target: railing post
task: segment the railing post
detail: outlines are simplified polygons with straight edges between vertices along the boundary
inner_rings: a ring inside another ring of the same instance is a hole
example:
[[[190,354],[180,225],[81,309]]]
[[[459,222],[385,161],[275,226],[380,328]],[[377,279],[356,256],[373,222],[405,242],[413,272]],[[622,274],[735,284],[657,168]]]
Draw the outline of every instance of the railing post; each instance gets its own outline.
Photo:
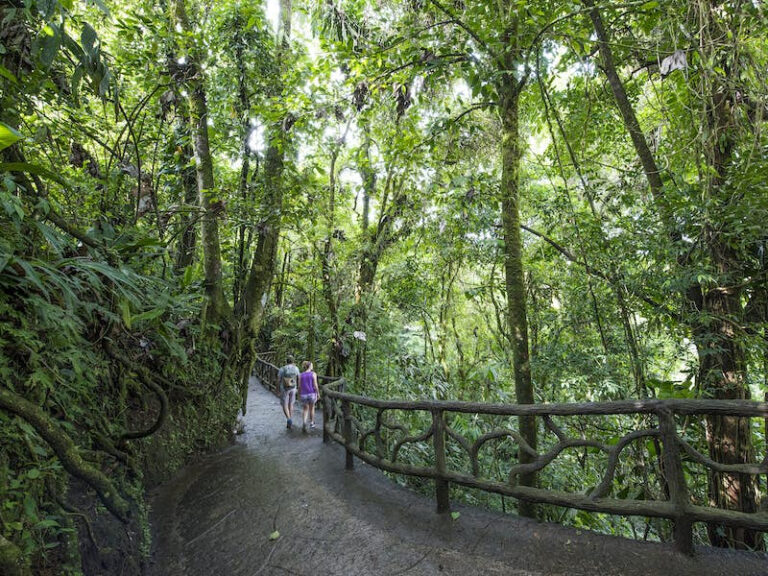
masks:
[[[346,459],[345,468],[348,470],[353,470],[354,466],[353,454],[349,448],[352,444],[353,437],[352,439],[353,432],[352,428],[351,407],[350,401],[346,399],[342,399],[342,412],[344,423],[343,434],[345,443],[346,455]],[[345,392],[345,384],[343,381],[340,387],[341,392]]]
[[[443,411],[439,409],[432,409],[433,429],[433,438],[436,468],[439,475],[445,475],[447,470],[446,459],[445,436],[445,424]],[[436,478],[435,483],[437,506],[437,513],[442,514],[450,511],[449,483],[443,478]]]
[[[331,440],[329,429],[330,423],[330,400],[326,393],[326,387],[330,385],[330,382],[321,386],[322,394],[323,425],[323,443],[327,443]]]
[[[662,457],[663,469],[669,492],[669,498],[675,509],[675,517],[673,521],[673,531],[676,549],[683,554],[693,555],[693,541],[692,522],[687,513],[689,502],[689,497],[680,455],[676,426],[673,413],[668,407],[661,407],[657,412],[663,449]]]
[[[330,410],[329,399],[325,391],[325,388],[323,387],[322,407],[323,411],[323,443],[328,443],[330,440],[329,430]]]
[[[276,367],[271,367],[270,370],[272,378],[271,377],[272,384],[271,386],[274,394],[278,395],[280,390],[280,384],[277,377],[279,371]]]

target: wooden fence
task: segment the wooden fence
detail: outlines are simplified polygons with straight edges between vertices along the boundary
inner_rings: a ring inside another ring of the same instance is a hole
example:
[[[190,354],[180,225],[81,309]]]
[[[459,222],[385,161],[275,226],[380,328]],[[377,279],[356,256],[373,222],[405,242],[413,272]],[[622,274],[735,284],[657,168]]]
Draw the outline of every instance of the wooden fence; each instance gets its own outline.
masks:
[[[345,380],[326,381],[322,387],[324,425],[323,440],[339,442],[346,449],[346,467],[352,470],[355,456],[380,470],[434,480],[438,513],[450,511],[449,488],[451,483],[532,502],[618,515],[671,519],[675,544],[682,553],[693,553],[693,525],[696,521],[768,532],[768,510],[751,513],[717,508],[694,502],[687,481],[695,466],[726,475],[768,475],[768,452],[759,463],[725,464],[714,461],[694,447],[693,430],[704,418],[733,417],[765,420],[768,416],[768,403],[733,400],[637,400],[586,403],[518,405],[439,401],[381,400],[345,393]],[[602,455],[604,468],[599,485],[572,491],[518,485],[519,475],[542,471],[574,451]],[[626,477],[616,472],[628,463],[621,460],[622,452],[630,446],[638,450],[654,462],[663,481],[662,499],[614,497],[610,494],[626,494],[620,484]],[[506,450],[504,475],[490,473],[481,456],[487,446],[511,441],[516,450]],[[512,424],[518,416],[534,416],[540,423],[539,451],[529,446]],[[597,427],[602,435],[615,434],[608,442],[587,438],[588,420],[623,417],[626,421],[621,433]],[[276,391],[277,366],[259,360],[255,372],[267,386]],[[462,433],[460,425],[490,419],[484,432]],[[400,459],[409,446],[425,465],[404,464]],[[521,451],[529,455],[524,464],[517,457]],[[399,413],[401,422],[391,418]]]

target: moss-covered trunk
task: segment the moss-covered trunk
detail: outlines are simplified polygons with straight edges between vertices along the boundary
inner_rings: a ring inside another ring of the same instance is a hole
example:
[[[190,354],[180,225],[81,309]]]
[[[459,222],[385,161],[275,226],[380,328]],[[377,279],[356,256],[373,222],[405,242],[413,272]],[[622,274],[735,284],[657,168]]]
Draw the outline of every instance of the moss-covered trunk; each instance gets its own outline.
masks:
[[[733,111],[737,104],[734,89],[735,77],[702,74],[700,90],[704,97],[708,137],[704,143],[706,169],[702,183],[706,198],[718,220],[705,223],[702,234],[711,264],[712,275],[719,281],[712,287],[699,286],[690,305],[699,313],[690,315],[695,319],[694,334],[699,356],[700,382],[704,394],[719,399],[748,399],[750,395],[747,378],[747,366],[744,340],[739,336],[744,316],[741,285],[735,279],[741,277],[740,271],[744,266],[731,238],[735,233],[731,228],[734,224],[721,227],[720,222],[727,222],[732,190],[731,178],[738,127]],[[717,462],[735,464],[753,461],[755,457],[750,428],[750,419],[712,416],[707,419],[706,426],[710,457]],[[710,504],[724,509],[754,512],[758,509],[757,477],[745,474],[722,474],[709,470],[709,490]],[[725,70],[729,69],[731,52],[720,45],[720,39],[729,35],[716,3],[700,2],[698,7],[701,26],[700,52]],[[708,524],[709,541],[716,546],[755,549],[764,549],[763,535],[756,531]]]
[[[268,127],[267,139],[268,145],[263,166],[263,194],[260,205],[261,220],[258,224],[255,249],[238,312],[241,373],[242,409],[245,413],[245,397],[252,365],[255,360],[255,344],[261,327],[276,266],[276,259],[282,222],[285,187],[284,174],[286,151],[290,144],[289,132],[293,121],[287,111],[281,120]],[[273,98],[280,99],[284,90],[283,76],[290,49],[292,5],[290,0],[280,0],[280,24],[278,32],[276,58],[278,69],[270,91]]]
[[[180,181],[183,192],[183,202],[180,215],[179,224],[181,234],[176,250],[174,269],[175,273],[183,273],[184,269],[192,264],[194,260],[197,237],[197,204],[198,192],[195,169],[191,164],[194,153],[190,144],[186,142],[181,148],[177,163],[177,169],[180,175]],[[186,125],[181,125],[177,128],[180,133],[188,131]]]
[[[20,548],[5,538],[0,533],[0,573],[6,576],[31,576],[32,572]]]
[[[523,83],[515,77],[516,61],[517,26],[512,24],[507,31],[508,47],[504,57],[505,67],[498,88],[502,138],[501,148],[502,160],[501,200],[504,247],[504,262],[507,302],[507,328],[512,349],[515,387],[517,402],[521,404],[534,404],[534,392],[530,368],[525,281],[523,269],[523,255],[520,228],[520,162],[521,158],[519,124],[519,98]],[[537,442],[536,418],[520,416],[519,421],[520,433],[531,447],[535,449]],[[532,504],[520,501],[519,511],[521,515],[532,516],[536,513]],[[521,475],[520,484],[528,486],[536,485],[536,473]],[[531,462],[534,458],[521,449],[518,457],[521,463]]]
[[[727,221],[730,198],[729,173],[740,126],[733,114],[738,77],[713,73],[709,68],[717,66],[723,71],[731,69],[732,54],[738,51],[733,35],[726,25],[727,14],[719,10],[719,2],[701,1],[694,3],[691,13],[696,20],[700,56],[705,65],[696,75],[699,85],[696,92],[706,129],[699,132],[703,157],[699,159],[701,197],[707,206],[700,235],[702,250],[683,250],[679,245],[682,237],[665,193],[661,171],[645,138],[614,61],[609,37],[600,12],[591,0],[583,0],[589,6],[604,70],[623,120],[646,176],[654,202],[671,243],[678,250],[677,263],[684,275],[695,275],[694,266],[704,267],[716,281],[711,287],[693,281],[683,294],[686,310],[685,319],[693,334],[699,358],[699,383],[703,394],[716,399],[745,399],[749,397],[744,345],[739,336],[741,320],[745,314],[738,280],[744,263],[727,238],[733,232],[718,223]],[[710,457],[717,462],[732,464],[750,462],[754,457],[748,419],[728,417],[709,417],[705,423]],[[756,477],[747,475],[722,474],[709,471],[709,503],[720,508],[750,512],[757,510]],[[763,538],[754,531],[709,525],[708,530],[712,545],[743,548],[762,547]]]
[[[275,268],[275,263],[281,226],[284,196],[284,178],[285,156],[289,141],[288,134],[292,121],[286,116],[268,128],[268,146],[263,167],[264,187],[261,203],[261,212],[262,218],[259,224],[255,250],[245,288],[244,301],[245,330],[249,338],[256,338],[260,329]],[[278,98],[282,95],[284,89],[282,77],[285,65],[284,60],[288,56],[291,31],[291,0],[280,0],[280,26],[276,59],[278,63],[278,73],[271,90],[273,97]]]
[[[181,48],[186,52],[187,64],[184,79],[188,89],[190,124],[196,168],[199,208],[202,214],[201,229],[201,239],[207,301],[204,315],[206,322],[217,323],[228,320],[231,314],[230,308],[224,292],[218,220],[223,211],[223,202],[215,187],[213,168],[213,161],[210,150],[208,128],[208,110],[200,52],[189,40],[194,33],[189,21],[184,0],[176,0],[174,6],[175,23],[182,32]]]

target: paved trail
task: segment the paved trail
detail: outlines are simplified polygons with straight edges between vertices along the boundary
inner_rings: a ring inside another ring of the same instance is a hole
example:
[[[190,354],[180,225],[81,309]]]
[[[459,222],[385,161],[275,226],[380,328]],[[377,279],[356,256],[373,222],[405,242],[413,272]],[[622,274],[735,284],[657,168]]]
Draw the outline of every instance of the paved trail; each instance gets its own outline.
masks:
[[[693,558],[679,556],[669,546],[625,540],[466,507],[455,507],[462,513],[458,521],[434,513],[434,502],[399,487],[368,466],[357,461],[354,472],[344,471],[344,451],[337,445],[322,445],[320,429],[306,436],[299,430],[287,431],[277,399],[252,380],[245,433],[235,445],[184,470],[153,494],[154,547],[149,576],[255,576],[259,575],[418,576],[426,575],[585,576],[629,576],[652,575],[675,576],[768,576],[768,557],[704,549]],[[271,542],[269,536],[276,529],[281,535]]]

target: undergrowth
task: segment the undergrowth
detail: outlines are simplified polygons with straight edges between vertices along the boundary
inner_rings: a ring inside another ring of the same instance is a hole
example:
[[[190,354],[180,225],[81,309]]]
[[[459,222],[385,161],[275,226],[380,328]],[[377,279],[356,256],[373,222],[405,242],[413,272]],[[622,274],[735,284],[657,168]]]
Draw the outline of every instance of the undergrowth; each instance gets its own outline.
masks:
[[[135,245],[124,237],[97,250],[76,246],[32,213],[25,213],[16,197],[6,189],[3,193],[4,210],[0,218],[0,392],[0,476],[9,480],[0,484],[0,550],[4,556],[4,570],[13,565],[20,573],[79,573],[88,556],[101,554],[127,533],[134,549],[122,545],[112,552],[125,557],[149,553],[148,511],[144,496],[147,485],[161,481],[196,454],[210,450],[228,439],[239,400],[226,360],[226,344],[214,326],[200,326],[201,288],[135,272],[142,264],[134,261]]]

